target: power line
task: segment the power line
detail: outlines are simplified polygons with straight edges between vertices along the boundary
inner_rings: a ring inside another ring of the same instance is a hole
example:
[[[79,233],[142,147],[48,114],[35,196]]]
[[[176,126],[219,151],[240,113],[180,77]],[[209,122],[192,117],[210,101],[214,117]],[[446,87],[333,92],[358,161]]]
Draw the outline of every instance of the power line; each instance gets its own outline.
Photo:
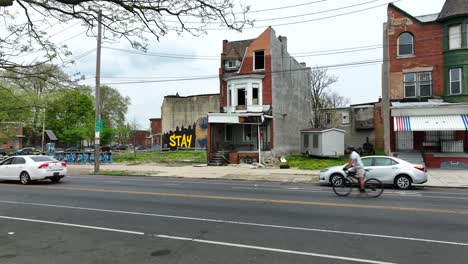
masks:
[[[178,78],[174,77],[157,77],[160,78],[166,78],[164,79],[156,80],[134,81],[118,82],[106,83],[106,85],[134,84],[152,83],[173,82],[181,81],[198,80],[205,80],[219,78],[219,75],[206,75],[208,76],[186,77],[182,77]],[[317,66],[311,68],[328,69],[337,69],[353,67],[360,67],[380,63],[387,62],[393,59],[371,59],[369,60],[357,61],[346,63]],[[282,73],[295,72],[300,71],[309,70],[309,68],[299,68],[301,69],[296,69],[277,71],[272,71],[271,74]],[[433,53],[435,54],[430,54],[422,56],[418,56],[419,58],[426,57],[443,56],[443,53]]]
[[[375,2],[382,1],[380,0],[373,0],[369,1],[356,4],[330,9],[314,12],[297,15],[281,17],[270,18],[264,19],[254,19],[254,21],[268,21],[281,20],[293,18],[302,17],[332,12],[359,6],[369,4]],[[194,21],[185,21],[184,24],[206,24],[206,22]],[[171,21],[167,20],[162,22],[176,23],[180,23],[180,21]],[[223,22],[219,24],[223,25]],[[251,11],[248,12],[252,13]]]
[[[281,10],[293,8],[302,6],[309,5],[317,3],[329,1],[327,0],[320,0],[316,1],[308,2],[305,3],[292,5],[279,7],[266,9],[257,10],[253,10],[249,11],[251,13],[264,12],[277,10]],[[238,14],[244,14],[242,13],[235,13]]]
[[[387,2],[387,3],[374,6],[357,10],[339,14],[330,16],[313,19],[307,20],[299,21],[269,25],[270,26],[274,26],[274,27],[290,25],[299,24],[317,21],[338,17],[361,12],[377,8],[383,6],[385,6],[391,3],[395,3],[403,0],[393,0],[395,1]],[[230,29],[224,28],[210,28],[205,30],[210,31],[217,31],[228,30]],[[255,29],[269,27],[264,25],[260,26],[246,27],[242,29]],[[192,28],[187,28],[190,29],[194,29]]]

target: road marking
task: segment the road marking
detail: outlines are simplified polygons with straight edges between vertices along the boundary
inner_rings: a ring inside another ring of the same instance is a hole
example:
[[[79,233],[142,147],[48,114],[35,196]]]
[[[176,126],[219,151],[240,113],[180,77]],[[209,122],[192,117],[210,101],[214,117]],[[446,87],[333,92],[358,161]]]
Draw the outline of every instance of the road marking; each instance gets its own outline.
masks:
[[[0,219],[4,219],[21,221],[39,223],[58,225],[73,227],[98,230],[104,231],[108,231],[122,233],[138,235],[143,235],[146,233],[140,232],[118,229],[99,227],[95,226],[83,225],[73,224],[69,223],[57,222],[41,220],[33,219],[23,218],[4,216],[0,216]]]
[[[159,234],[153,234],[150,236],[154,237],[167,239],[187,241],[205,244],[209,244],[221,246],[243,248],[250,249],[295,255],[301,255],[322,258],[364,263],[381,264],[392,264],[394,263],[366,259],[354,258],[332,255],[300,251],[282,249],[250,245],[208,240],[184,237],[174,236]],[[96,230],[113,232],[137,235],[148,236],[149,234],[142,232],[102,227],[86,225],[81,225],[62,222],[58,222],[16,217],[4,216],[0,216],[0,219],[14,220],[19,221],[38,223],[80,228]]]
[[[270,188],[252,187],[237,187],[233,186],[235,187],[231,187],[232,189],[249,190],[256,190],[275,191],[285,191],[304,192],[325,192],[319,189],[305,189],[293,188],[295,189],[287,188]]]
[[[119,181],[103,181],[106,183],[122,183]]]
[[[262,198],[237,197],[229,196],[204,195],[200,194],[175,193],[155,192],[134,191],[122,190],[98,189],[71,187],[45,186],[22,185],[17,187],[19,188],[52,189],[91,192],[112,193],[157,196],[169,197],[186,198],[205,199],[218,200],[235,201],[256,202],[282,204],[292,204],[308,206],[338,207],[345,208],[376,209],[394,211],[405,211],[427,213],[452,214],[459,215],[468,215],[468,211],[440,209],[424,208],[400,207],[394,206],[370,205],[351,203],[314,202],[312,201],[288,200],[282,200]]]
[[[156,235],[156,237],[163,238],[195,242],[207,244],[211,244],[232,247],[251,249],[255,249],[257,250],[289,254],[310,256],[315,257],[326,258],[331,259],[348,261],[353,262],[367,263],[380,264],[390,264],[390,262],[377,261],[366,259],[353,258],[347,257],[343,257],[334,255],[322,254],[301,251],[289,250],[275,248],[255,246],[251,245],[243,244],[231,243],[215,241],[199,239],[190,238],[173,236],[161,235]]]
[[[222,183],[224,182],[211,182],[215,180],[203,181],[191,181],[185,180],[175,181],[171,181],[159,179],[150,179],[146,180],[140,179],[133,179],[119,178],[119,180],[124,181],[147,182],[165,182],[169,183],[188,184],[197,184],[218,185],[222,185],[233,186],[232,182]],[[113,176],[100,177],[94,176],[68,176],[68,178],[72,179],[95,180],[93,179],[103,180],[107,180]],[[245,184],[241,184],[237,183],[237,185],[242,186],[253,186],[274,187],[278,187],[279,185],[285,183],[283,182],[278,182],[278,185],[276,185],[260,184],[262,185],[249,183],[248,184],[247,180]],[[121,177],[123,176],[119,176],[117,177]],[[202,180],[204,179],[199,179]]]
[[[228,224],[250,226],[281,229],[292,230],[316,232],[340,234],[359,236],[403,240],[451,245],[464,246],[468,246],[468,243],[427,239],[422,238],[406,237],[386,235],[366,233],[351,232],[334,230],[289,226],[266,224],[247,222],[224,220],[203,218],[180,216],[160,214],[146,213],[126,211],[91,208],[70,206],[49,204],[33,203],[12,201],[0,200],[0,203],[13,204],[27,205],[60,208],[80,210],[101,212],[122,214],[157,217],[173,219],[186,220],[205,222],[210,222]]]

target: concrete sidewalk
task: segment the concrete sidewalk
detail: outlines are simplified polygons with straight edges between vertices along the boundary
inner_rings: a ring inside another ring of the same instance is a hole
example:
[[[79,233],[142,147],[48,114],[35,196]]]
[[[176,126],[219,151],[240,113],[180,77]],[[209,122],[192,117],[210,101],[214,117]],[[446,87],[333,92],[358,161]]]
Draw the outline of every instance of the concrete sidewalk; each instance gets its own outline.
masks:
[[[458,169],[428,169],[428,182],[427,182],[421,186],[436,187],[447,187],[464,188],[468,188],[468,170]]]
[[[304,170],[296,169],[259,168],[249,165],[233,165],[218,167],[175,166],[165,166],[158,164],[143,164],[137,165],[115,164],[106,164],[101,166],[101,171],[123,171],[130,175],[138,175],[168,177],[198,178],[207,179],[251,180],[254,181],[270,181],[294,183],[319,183],[319,171]],[[468,188],[468,170],[428,169],[428,182],[416,186]],[[93,165],[73,165],[69,164],[68,169],[70,175],[87,175],[94,169]]]
[[[271,181],[295,183],[319,183],[319,171],[315,171],[294,169],[259,168],[249,165],[233,165],[218,167],[204,166],[206,167],[188,166],[165,166],[158,164],[127,165],[123,164],[105,164],[100,166],[102,171],[124,171],[130,175],[144,175],[149,176],[172,177],[194,178],[213,179],[245,180],[262,181]],[[94,169],[93,165],[70,165],[68,167],[68,174],[73,175],[87,175]]]

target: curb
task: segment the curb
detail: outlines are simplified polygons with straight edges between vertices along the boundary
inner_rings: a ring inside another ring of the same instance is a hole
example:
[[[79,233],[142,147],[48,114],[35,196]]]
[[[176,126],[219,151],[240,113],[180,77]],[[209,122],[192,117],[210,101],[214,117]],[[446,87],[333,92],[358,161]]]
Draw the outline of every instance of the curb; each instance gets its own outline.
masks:
[[[414,187],[422,187],[435,188],[452,189],[468,189],[468,186],[454,186],[438,185],[431,185],[417,184],[413,184]]]

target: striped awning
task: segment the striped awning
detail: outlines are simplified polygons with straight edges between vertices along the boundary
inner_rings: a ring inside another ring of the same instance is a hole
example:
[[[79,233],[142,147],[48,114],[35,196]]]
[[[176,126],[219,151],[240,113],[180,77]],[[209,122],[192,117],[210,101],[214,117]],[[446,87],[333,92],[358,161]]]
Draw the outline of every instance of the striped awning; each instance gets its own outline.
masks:
[[[435,116],[394,116],[394,131],[463,131],[468,130],[468,115],[439,115]]]

